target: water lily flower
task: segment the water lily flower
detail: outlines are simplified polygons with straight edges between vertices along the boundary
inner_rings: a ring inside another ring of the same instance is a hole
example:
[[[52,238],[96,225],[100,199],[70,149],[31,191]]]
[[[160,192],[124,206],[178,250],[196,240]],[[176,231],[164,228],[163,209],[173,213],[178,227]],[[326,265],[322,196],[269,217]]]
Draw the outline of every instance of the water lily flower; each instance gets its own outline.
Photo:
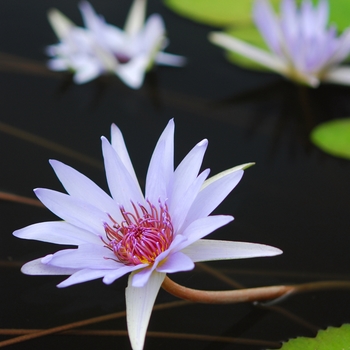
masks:
[[[72,71],[74,81],[79,84],[90,81],[103,74],[115,74],[129,87],[136,89],[142,85],[146,71],[152,68],[155,63],[173,66],[182,66],[185,61],[183,57],[166,53],[162,51],[168,43],[165,34],[165,27],[162,17],[157,14],[152,14],[145,23],[146,0],[134,0],[127,19],[124,31],[105,22],[103,17],[96,14],[92,6],[86,1],[81,2],[79,7],[86,28],[78,27],[59,11],[55,9],[51,10],[48,15],[49,21],[60,42],[47,48],[47,53],[53,58],[48,61],[49,68],[58,71]]]
[[[91,280],[102,278],[104,283],[110,284],[123,275],[130,273],[126,294],[127,325],[132,348],[136,350],[142,349],[153,305],[161,285],[167,273],[192,270],[195,262],[213,260],[273,256],[281,253],[280,249],[260,244],[202,239],[208,234],[233,220],[232,216],[218,215],[208,216],[235,187],[243,175],[243,171],[249,164],[234,167],[208,179],[209,169],[199,172],[208,142],[204,140],[198,143],[174,170],[174,123],[172,119],[161,135],[153,153],[148,169],[144,196],[140,188],[120,130],[113,124],[111,131],[111,143],[102,136],[102,146],[106,175],[111,197],[85,176],[72,168],[56,160],[49,161],[68,194],[42,188],[36,189],[35,193],[42,203],[64,221],[37,223],[14,232],[15,236],[24,239],[31,239],[58,244],[79,246],[75,249],[65,249],[27,263],[22,268],[23,273],[31,275],[71,275],[57,286],[64,287]]]
[[[216,32],[210,34],[210,40],[218,45],[247,57],[265,67],[299,83],[306,84],[313,87],[317,87],[321,81],[350,85],[350,67],[338,65],[350,54],[350,28],[346,29],[339,37],[334,26],[327,27],[329,13],[328,0],[320,0],[315,7],[310,0],[303,0],[299,9],[294,0],[282,0],[279,18],[274,12],[268,0],[256,0],[254,4],[253,15],[255,23],[271,52],[266,51],[223,33]]]

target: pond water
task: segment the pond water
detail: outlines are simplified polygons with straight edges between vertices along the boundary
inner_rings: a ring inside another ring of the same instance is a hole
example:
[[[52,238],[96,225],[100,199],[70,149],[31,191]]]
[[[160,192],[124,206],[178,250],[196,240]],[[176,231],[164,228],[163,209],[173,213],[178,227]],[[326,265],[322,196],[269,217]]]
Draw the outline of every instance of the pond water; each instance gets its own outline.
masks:
[[[46,10],[55,6],[77,23],[82,24],[76,2],[64,0],[27,1],[5,0],[0,3],[0,111],[0,188],[2,192],[22,196],[13,200],[1,199],[0,288],[0,341],[29,332],[125,311],[124,291],[127,281],[125,276],[108,287],[98,280],[62,289],[55,288],[63,276],[28,276],[21,274],[20,267],[24,262],[55,252],[60,247],[50,244],[21,240],[11,236],[14,230],[38,222],[57,219],[48,209],[24,202],[22,197],[34,199],[33,188],[40,187],[63,190],[48,163],[48,159],[58,159],[87,175],[103,188],[107,190],[100,145],[100,135],[109,136],[111,123],[116,123],[123,132],[138,177],[143,184],[154,145],[169,119],[176,118],[175,151],[176,165],[194,145],[205,137],[210,141],[203,166],[214,174],[238,164],[256,162],[245,174],[241,182],[214,213],[234,215],[234,222],[211,234],[210,238],[262,243],[278,247],[285,252],[277,257],[206,263],[197,266],[195,270],[171,276],[174,280],[186,286],[211,290],[230,289],[233,282],[247,287],[301,283],[325,280],[350,280],[349,232],[350,162],[327,155],[311,144],[308,138],[310,130],[321,121],[350,116],[350,88],[326,85],[316,90],[297,86],[275,75],[246,71],[227,63],[221,50],[207,42],[207,33],[214,28],[195,24],[172,13],[158,1],[149,0],[148,14],[159,12],[165,20],[170,43],[166,51],[186,56],[189,63],[183,68],[160,67],[148,74],[142,89],[133,90],[125,86],[115,77],[105,77],[80,86],[74,85],[68,75],[48,71],[45,67],[44,47],[57,41],[46,19]],[[315,291],[290,297],[275,304],[206,305],[176,302],[176,298],[161,290],[155,304],[164,306],[153,312],[144,349],[255,349],[278,348],[281,341],[301,335],[314,336],[318,329],[350,322],[350,290],[346,290]],[[124,315],[100,322],[95,322],[67,333],[50,335],[12,345],[12,349],[64,348],[105,349],[130,349]],[[107,21],[122,27],[130,2],[101,0],[93,4],[97,12],[105,15]]]

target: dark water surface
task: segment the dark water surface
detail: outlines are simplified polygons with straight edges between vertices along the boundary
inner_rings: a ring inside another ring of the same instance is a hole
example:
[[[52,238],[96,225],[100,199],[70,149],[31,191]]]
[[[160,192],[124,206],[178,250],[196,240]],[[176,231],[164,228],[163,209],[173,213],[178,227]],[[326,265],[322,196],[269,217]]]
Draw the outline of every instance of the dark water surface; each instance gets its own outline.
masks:
[[[274,75],[256,73],[242,70],[226,62],[220,49],[210,44],[206,38],[211,28],[194,24],[171,13],[158,1],[150,0],[148,13],[160,12],[165,19],[170,41],[167,51],[188,57],[188,65],[183,69],[160,67],[148,75],[143,87],[136,91],[127,88],[116,78],[103,78],[81,86],[72,85],[67,75],[46,71],[44,47],[57,41],[46,19],[46,10],[55,6],[78,24],[82,23],[75,1],[61,0],[30,1],[4,0],[0,4],[0,165],[0,190],[33,198],[32,188],[43,187],[62,190],[48,162],[50,158],[61,160],[87,175],[102,187],[106,188],[99,138],[103,135],[109,136],[110,123],[114,122],[121,128],[137,173],[142,184],[154,145],[169,119],[175,117],[176,164],[201,139],[208,138],[210,143],[202,168],[210,167],[213,174],[238,164],[254,161],[257,165],[247,170],[240,184],[215,212],[235,216],[234,222],[212,234],[210,238],[264,243],[281,248],[285,253],[279,257],[209,263],[212,269],[247,287],[326,280],[350,280],[349,265],[350,231],[349,201],[350,195],[350,162],[328,156],[309,143],[308,136],[310,129],[321,121],[350,115],[350,89],[328,85],[315,90],[298,87]],[[144,349],[254,349],[277,348],[280,341],[301,335],[313,336],[318,329],[350,322],[350,290],[335,290],[296,295],[273,306],[244,304],[216,306],[188,304],[153,312]],[[49,210],[13,201],[1,200],[0,285],[0,340],[10,339],[4,330],[43,329],[125,310],[124,290],[127,282],[126,276],[108,287],[98,280],[62,289],[55,288],[63,276],[25,276],[19,272],[23,262],[57,251],[60,247],[39,242],[19,240],[11,235],[14,230],[33,223],[56,219]],[[126,330],[125,317],[82,327],[91,333],[53,335],[14,345],[10,349],[131,349],[125,333],[92,335],[91,330]],[[191,287],[218,290],[231,287],[203,268],[199,267],[192,271],[173,275],[174,280]],[[92,2],[97,12],[104,14],[108,22],[122,27],[130,2],[123,0]],[[156,304],[176,301],[174,297],[161,290]],[[223,342],[199,335],[226,337]],[[183,333],[198,335],[188,340]]]

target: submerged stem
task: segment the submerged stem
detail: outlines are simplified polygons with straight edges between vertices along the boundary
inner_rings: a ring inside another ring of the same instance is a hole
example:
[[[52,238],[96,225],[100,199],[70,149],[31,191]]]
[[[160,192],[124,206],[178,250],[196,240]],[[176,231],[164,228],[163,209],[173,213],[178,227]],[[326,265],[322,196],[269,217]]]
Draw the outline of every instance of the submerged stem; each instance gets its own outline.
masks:
[[[283,285],[260,287],[235,290],[219,291],[204,291],[185,287],[174,282],[170,278],[166,277],[162,285],[163,289],[176,297],[198,303],[219,304],[223,304],[247,302],[264,301],[271,300],[287,296],[293,294],[319,290],[336,289],[350,289],[350,282],[346,281],[329,281],[313,282],[296,285]]]

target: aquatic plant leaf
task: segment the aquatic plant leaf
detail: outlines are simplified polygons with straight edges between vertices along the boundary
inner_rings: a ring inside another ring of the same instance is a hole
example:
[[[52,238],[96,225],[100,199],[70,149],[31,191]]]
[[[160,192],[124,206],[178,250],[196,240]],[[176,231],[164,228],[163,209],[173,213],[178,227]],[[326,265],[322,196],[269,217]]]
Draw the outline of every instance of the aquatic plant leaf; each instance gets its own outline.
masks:
[[[330,13],[330,17],[329,20],[330,24],[335,24],[337,28],[340,32],[350,26],[350,21],[349,17],[350,9],[350,2],[347,0],[329,0]]]
[[[239,1],[225,0],[164,0],[164,4],[179,15],[204,24],[222,27],[236,25],[234,26],[248,25],[252,23],[252,16],[251,18],[253,0],[243,0]],[[330,23],[335,24],[340,32],[350,25],[349,15],[350,11],[350,1],[346,0],[329,0],[330,14]],[[269,0],[277,12],[279,8],[280,0]],[[317,0],[313,0],[313,4],[317,4]],[[300,0],[296,2],[300,4]]]
[[[164,0],[165,5],[178,14],[200,23],[221,27],[233,25],[246,25],[252,23],[252,16],[251,18],[253,0],[234,1],[230,0]],[[279,4],[279,0],[272,0],[271,2],[275,4]]]
[[[311,139],[314,144],[325,152],[335,156],[350,159],[350,118],[345,118],[343,119],[338,119],[323,123],[314,128],[310,135]]]
[[[350,350],[350,324],[345,324],[338,328],[334,327],[330,327],[325,330],[320,330],[315,338],[299,337],[295,339],[289,340],[288,342],[284,343],[280,350]]]

